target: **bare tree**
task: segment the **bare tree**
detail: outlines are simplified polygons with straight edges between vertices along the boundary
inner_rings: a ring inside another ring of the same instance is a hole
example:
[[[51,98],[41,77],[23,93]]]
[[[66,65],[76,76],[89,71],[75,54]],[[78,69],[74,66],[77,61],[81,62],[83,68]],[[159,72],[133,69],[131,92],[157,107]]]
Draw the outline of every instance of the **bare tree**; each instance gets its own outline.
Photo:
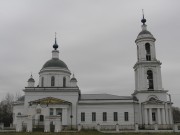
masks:
[[[0,103],[0,123],[4,123],[5,126],[9,126],[10,124],[11,122],[12,124],[13,118],[13,102],[17,100],[21,97],[21,94],[20,93],[16,93],[15,97],[13,94],[7,93],[5,97]]]

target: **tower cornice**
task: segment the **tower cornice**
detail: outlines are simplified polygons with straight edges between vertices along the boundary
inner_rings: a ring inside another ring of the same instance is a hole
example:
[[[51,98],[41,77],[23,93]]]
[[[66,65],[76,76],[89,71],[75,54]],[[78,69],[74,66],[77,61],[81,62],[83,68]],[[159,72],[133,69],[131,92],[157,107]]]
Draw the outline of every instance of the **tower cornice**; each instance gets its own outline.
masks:
[[[169,91],[167,90],[135,90],[133,94],[132,93],[133,96],[139,93],[167,93]]]
[[[150,41],[155,42],[157,40],[153,37],[150,37],[147,35],[148,36],[144,35],[142,36],[138,36],[136,40],[135,41],[136,45],[137,44],[140,42],[146,42]]]
[[[140,61],[136,62],[136,63],[133,68],[135,69],[138,68],[136,67],[140,65],[149,66],[154,66],[163,64],[159,61],[158,60],[154,61]]]

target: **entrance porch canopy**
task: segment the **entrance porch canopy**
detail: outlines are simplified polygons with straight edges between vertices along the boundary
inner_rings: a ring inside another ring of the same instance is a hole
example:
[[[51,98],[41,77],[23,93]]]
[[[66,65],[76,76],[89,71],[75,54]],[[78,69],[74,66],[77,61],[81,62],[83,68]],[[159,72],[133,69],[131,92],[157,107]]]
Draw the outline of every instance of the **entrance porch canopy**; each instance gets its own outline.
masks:
[[[47,106],[50,105],[54,104],[52,105],[57,104],[66,104],[71,105],[72,103],[58,98],[50,97],[46,97],[45,98],[37,99],[39,100],[30,101],[29,104],[30,105],[34,104],[47,105]]]

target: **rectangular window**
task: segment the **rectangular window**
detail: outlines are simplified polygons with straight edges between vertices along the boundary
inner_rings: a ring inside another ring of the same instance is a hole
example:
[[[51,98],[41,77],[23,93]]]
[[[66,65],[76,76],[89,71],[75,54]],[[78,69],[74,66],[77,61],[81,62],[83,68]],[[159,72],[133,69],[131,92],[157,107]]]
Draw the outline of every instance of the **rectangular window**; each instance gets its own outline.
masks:
[[[96,121],[96,112],[92,112],[92,121]]]
[[[60,108],[56,108],[56,115],[62,115],[62,109]]]
[[[81,121],[84,122],[85,120],[85,112],[81,112]]]
[[[118,113],[116,112],[114,112],[114,121],[118,121]]]
[[[124,120],[127,121],[129,120],[129,117],[128,112],[124,112]]]
[[[50,108],[49,113],[49,115],[53,115],[53,108]]]
[[[152,121],[156,121],[156,116],[155,112],[152,112]]]
[[[103,121],[107,121],[107,112],[103,112]]]

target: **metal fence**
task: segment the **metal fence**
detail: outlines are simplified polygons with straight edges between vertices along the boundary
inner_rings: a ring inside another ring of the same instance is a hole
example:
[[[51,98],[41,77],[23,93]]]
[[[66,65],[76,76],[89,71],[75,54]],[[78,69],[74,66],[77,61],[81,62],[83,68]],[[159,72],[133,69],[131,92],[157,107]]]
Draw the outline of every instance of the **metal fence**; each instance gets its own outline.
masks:
[[[172,130],[173,129],[173,125],[169,124],[159,124],[157,125],[158,130]],[[155,130],[155,126],[156,126],[155,124],[151,125],[147,124],[149,125],[143,124],[144,125],[139,124],[139,130]]]
[[[119,130],[135,130],[135,126],[133,125],[119,125]]]
[[[100,130],[105,131],[112,131],[116,130],[116,125],[100,125]]]
[[[32,122],[33,127],[33,131],[40,131],[44,132],[44,122],[42,121],[37,120],[33,119]]]

